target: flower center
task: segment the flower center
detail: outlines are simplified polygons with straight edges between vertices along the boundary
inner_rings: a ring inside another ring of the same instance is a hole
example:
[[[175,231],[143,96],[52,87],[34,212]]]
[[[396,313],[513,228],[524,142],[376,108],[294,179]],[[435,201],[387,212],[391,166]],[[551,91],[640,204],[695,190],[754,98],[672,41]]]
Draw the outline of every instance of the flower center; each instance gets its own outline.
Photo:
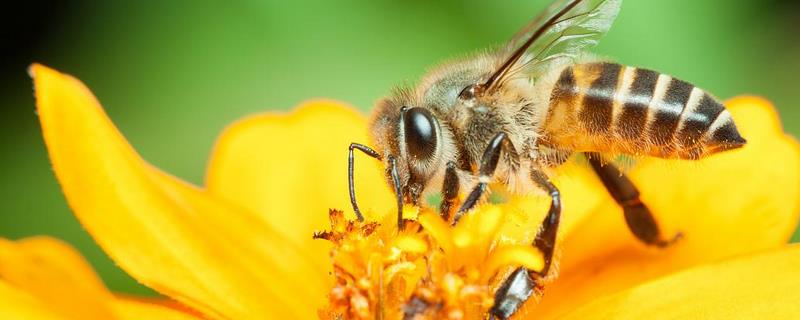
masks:
[[[330,210],[331,230],[315,233],[314,238],[329,240],[333,245],[330,253],[335,281],[329,293],[329,305],[318,313],[323,319],[482,319],[493,304],[493,293],[508,273],[518,266],[540,271],[543,266],[543,255],[532,246],[515,244],[502,241],[503,212],[496,206],[486,205],[469,214],[454,227],[430,210],[422,209],[415,220],[408,221],[402,231],[398,231],[391,216],[382,223],[346,220],[341,210]],[[406,211],[419,209],[407,207]]]

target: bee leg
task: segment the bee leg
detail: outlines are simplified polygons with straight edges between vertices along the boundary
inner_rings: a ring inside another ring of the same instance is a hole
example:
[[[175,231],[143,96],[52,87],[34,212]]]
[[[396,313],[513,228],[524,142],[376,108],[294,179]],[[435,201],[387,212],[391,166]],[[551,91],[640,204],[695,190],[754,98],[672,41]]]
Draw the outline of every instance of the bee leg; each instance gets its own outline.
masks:
[[[521,308],[524,303],[528,300],[533,293],[536,287],[536,282],[532,275],[530,270],[521,267],[514,270],[509,276],[501,285],[495,293],[493,306],[490,310],[490,319],[508,319]]]
[[[443,198],[440,207],[440,214],[445,221],[449,220],[452,208],[457,198],[459,190],[459,179],[456,172],[456,164],[450,160],[446,166],[445,175],[441,193]]]
[[[517,268],[501,285],[495,293],[494,304],[490,311],[492,318],[509,319],[530,298],[537,286],[536,279],[546,276],[550,268],[555,247],[557,231],[560,222],[561,208],[560,193],[556,186],[552,184],[545,174],[538,170],[531,169],[531,178],[536,185],[548,192],[551,198],[551,205],[547,215],[544,219],[533,243],[544,255],[544,267],[539,271],[530,270],[523,268]]]
[[[609,163],[603,163],[600,155],[596,153],[590,153],[586,155],[592,167],[610,194],[618,204],[622,207],[627,225],[631,231],[639,240],[648,245],[659,247],[665,247],[673,243],[681,237],[680,232],[670,239],[663,238],[656,221],[651,212],[647,207],[640,199],[639,191],[629,178],[613,165]]]
[[[399,175],[397,170],[396,159],[392,156],[387,157],[389,168],[389,173],[392,179],[394,189],[396,198],[397,210],[397,222],[398,230],[404,230],[403,209],[403,197]]]
[[[463,203],[455,215],[453,224],[457,223],[463,215],[466,212],[473,208],[486,190],[489,182],[497,167],[503,146],[504,145],[511,144],[505,140],[507,140],[507,135],[503,132],[496,135],[489,143],[484,152],[480,163],[478,183],[472,190]]]
[[[531,169],[531,178],[535,184],[547,192],[551,199],[551,204],[547,214],[542,222],[534,241],[533,245],[541,251],[544,255],[544,268],[538,273],[543,276],[548,273],[552,261],[553,252],[555,248],[557,231],[559,226],[562,206],[561,205],[560,192],[544,173],[535,169]]]
[[[349,147],[348,162],[348,175],[349,191],[350,201],[354,211],[359,221],[364,221],[364,218],[358,207],[355,196],[354,181],[354,150],[358,150],[373,158],[380,160],[381,158],[379,154],[376,151],[369,147],[358,143],[351,143]]]

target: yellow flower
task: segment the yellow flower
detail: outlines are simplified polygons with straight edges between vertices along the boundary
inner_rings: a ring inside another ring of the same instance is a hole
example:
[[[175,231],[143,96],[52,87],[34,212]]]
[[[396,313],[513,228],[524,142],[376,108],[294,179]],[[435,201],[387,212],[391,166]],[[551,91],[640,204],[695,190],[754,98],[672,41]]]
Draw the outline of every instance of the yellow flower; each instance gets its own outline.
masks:
[[[171,319],[178,320],[195,318],[189,311],[176,305],[172,305],[153,300],[136,299],[131,297],[115,296],[105,288],[100,280],[77,252],[66,244],[55,239],[44,237],[36,237],[14,242],[0,238],[0,319],[13,319],[17,320],[30,319],[131,319]]]
[[[486,307],[494,272],[515,265],[537,268],[537,252],[518,243],[531,236],[546,210],[546,199],[513,196],[507,204],[481,206],[455,229],[449,229],[436,215],[423,210],[409,231],[397,233],[389,223],[365,224],[347,221],[337,212],[328,217],[328,208],[349,208],[344,152],[350,141],[367,141],[365,117],[332,101],[311,101],[288,115],[272,113],[250,117],[227,128],[218,142],[211,158],[204,188],[195,187],[162,172],[142,160],[113,125],[89,90],[80,81],[39,64],[31,67],[44,136],[55,172],[73,211],[90,234],[120,267],[145,285],[188,307],[182,308],[162,303],[114,296],[102,287],[86,264],[66,245],[44,237],[0,244],[0,317],[37,319],[67,318],[96,319],[124,318],[128,309],[141,312],[138,318],[307,319],[341,313],[362,317],[383,308],[395,319],[403,305],[413,305],[414,297],[430,294],[448,308],[445,316],[457,317]],[[800,247],[786,245],[800,214],[800,146],[782,132],[777,115],[767,101],[746,96],[727,103],[748,146],[697,162],[643,160],[629,173],[666,231],[682,231],[686,238],[663,251],[640,245],[626,228],[621,211],[590,172],[575,162],[563,167],[556,183],[562,191],[565,210],[560,232],[559,278],[548,284],[540,301],[529,301],[519,317],[544,318],[786,318],[800,314]],[[381,164],[359,158],[356,186],[361,206],[369,209],[366,221],[383,222],[382,213],[392,212],[393,199],[383,179]],[[375,274],[404,280],[396,283],[373,281]]]

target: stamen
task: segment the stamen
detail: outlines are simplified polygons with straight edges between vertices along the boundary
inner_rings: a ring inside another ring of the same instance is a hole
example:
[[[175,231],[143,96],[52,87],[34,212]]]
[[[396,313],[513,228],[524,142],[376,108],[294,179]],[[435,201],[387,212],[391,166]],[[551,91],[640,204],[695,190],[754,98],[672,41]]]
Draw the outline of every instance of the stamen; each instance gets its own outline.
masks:
[[[406,221],[403,230],[398,232],[395,215],[389,215],[380,223],[344,219],[343,212],[336,210],[330,210],[331,230],[315,233],[314,237],[331,241],[334,245],[330,252],[335,283],[329,294],[329,306],[319,312],[321,318],[372,319],[380,318],[387,319],[411,318],[434,319],[482,319],[493,304],[494,292],[504,276],[514,268],[521,266],[534,270],[542,270],[544,263],[542,253],[527,244],[509,244],[508,238],[500,232],[508,219],[498,206],[486,205],[471,212],[454,227],[431,210],[405,207],[403,216],[417,218]]]

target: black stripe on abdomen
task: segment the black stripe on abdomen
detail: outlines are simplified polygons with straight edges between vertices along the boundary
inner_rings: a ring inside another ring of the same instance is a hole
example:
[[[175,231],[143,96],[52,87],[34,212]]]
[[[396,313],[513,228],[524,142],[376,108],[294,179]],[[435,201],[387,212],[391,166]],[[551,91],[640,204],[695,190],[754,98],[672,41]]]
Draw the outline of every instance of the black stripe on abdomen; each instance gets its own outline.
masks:
[[[623,104],[615,130],[620,137],[627,140],[632,140],[640,138],[646,129],[648,114],[648,108],[652,100],[659,74],[655,71],[644,69],[636,69],[633,81]]]
[[[601,63],[598,67],[600,68],[598,76],[591,84],[584,96],[578,118],[590,134],[602,134],[608,132],[611,127],[613,118],[613,99],[619,80],[622,66],[614,63]]]
[[[718,102],[708,94],[703,91],[702,96],[698,102],[697,106],[692,110],[683,116],[683,123],[680,130],[676,135],[677,140],[681,147],[686,148],[690,148],[700,143],[703,136],[722,111],[725,110],[723,105]]]
[[[561,73],[552,93],[551,99],[556,100],[563,100],[570,104],[571,104],[573,99],[577,96],[576,87],[576,82],[574,72],[572,67],[567,67]]]
[[[661,146],[668,146],[673,144],[673,137],[680,123],[681,115],[685,109],[688,102],[694,86],[684,81],[665,76],[662,76],[660,81],[669,81],[666,91],[661,101],[651,101],[651,108],[655,108],[655,115],[650,125],[649,136],[652,143]]]

